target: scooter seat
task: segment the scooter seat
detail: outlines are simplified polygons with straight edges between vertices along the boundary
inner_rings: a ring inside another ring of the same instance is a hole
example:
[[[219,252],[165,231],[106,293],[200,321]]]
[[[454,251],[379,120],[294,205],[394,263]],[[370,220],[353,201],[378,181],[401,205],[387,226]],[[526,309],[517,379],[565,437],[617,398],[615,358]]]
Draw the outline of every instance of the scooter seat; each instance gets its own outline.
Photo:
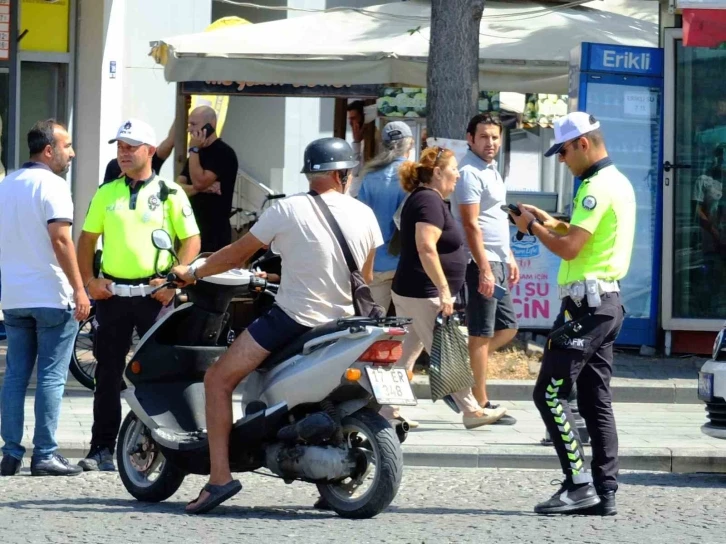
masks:
[[[350,323],[341,323],[334,321],[313,328],[280,350],[272,353],[269,357],[262,362],[258,369],[270,369],[292,357],[301,353],[305,344],[313,339],[350,328]]]

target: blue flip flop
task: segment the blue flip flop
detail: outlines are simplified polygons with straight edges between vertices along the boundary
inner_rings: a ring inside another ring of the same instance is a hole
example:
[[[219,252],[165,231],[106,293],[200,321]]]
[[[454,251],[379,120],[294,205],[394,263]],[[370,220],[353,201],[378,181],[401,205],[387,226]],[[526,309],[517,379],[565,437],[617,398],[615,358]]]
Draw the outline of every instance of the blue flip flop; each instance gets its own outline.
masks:
[[[215,485],[207,483],[202,489],[197,499],[189,502],[188,505],[198,501],[203,491],[209,492],[209,496],[203,502],[192,509],[185,509],[186,514],[203,514],[208,512],[215,508],[225,501],[237,494],[243,488],[239,480],[233,480],[223,485]]]

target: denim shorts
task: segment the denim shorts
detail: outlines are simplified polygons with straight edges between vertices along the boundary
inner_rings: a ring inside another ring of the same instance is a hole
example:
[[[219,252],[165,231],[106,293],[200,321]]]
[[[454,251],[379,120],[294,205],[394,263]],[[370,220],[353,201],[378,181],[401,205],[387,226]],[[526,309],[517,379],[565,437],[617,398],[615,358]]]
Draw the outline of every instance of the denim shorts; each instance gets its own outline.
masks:
[[[269,311],[254,321],[247,329],[251,336],[262,348],[271,353],[278,351],[292,342],[300,336],[309,331],[311,328],[298,323],[290,317],[278,306],[274,305]]]
[[[505,263],[499,262],[489,262],[497,284],[508,289],[506,293],[500,300],[483,296],[478,290],[480,274],[479,268],[475,262],[471,261],[467,267],[466,280],[468,298],[466,309],[467,326],[469,335],[475,337],[491,338],[497,330],[518,329],[516,317],[510,290],[508,288],[507,267]]]

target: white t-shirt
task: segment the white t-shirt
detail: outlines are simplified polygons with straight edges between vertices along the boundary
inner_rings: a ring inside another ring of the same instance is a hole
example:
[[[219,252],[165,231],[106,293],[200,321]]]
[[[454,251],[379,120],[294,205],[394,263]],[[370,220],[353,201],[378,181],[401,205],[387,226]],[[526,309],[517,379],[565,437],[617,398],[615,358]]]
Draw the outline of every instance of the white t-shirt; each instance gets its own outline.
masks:
[[[44,166],[35,163],[28,167],[24,167],[0,181],[0,280],[2,284],[1,302],[4,310],[22,308],[66,308],[73,305],[73,291],[64,273],[60,267],[52,247],[48,227],[50,223],[58,221],[72,223],[73,205],[69,184]]]
[[[352,302],[349,271],[340,248],[325,220],[311,197],[306,194],[298,194],[279,201],[264,213],[249,231],[266,246],[274,242],[274,251],[280,255],[282,260],[282,279],[276,302],[292,319],[305,326],[314,327],[354,313]],[[371,251],[383,244],[381,232],[372,210],[364,204],[348,196],[335,192],[327,192],[322,196],[338,223],[347,241],[356,263],[361,270]]]

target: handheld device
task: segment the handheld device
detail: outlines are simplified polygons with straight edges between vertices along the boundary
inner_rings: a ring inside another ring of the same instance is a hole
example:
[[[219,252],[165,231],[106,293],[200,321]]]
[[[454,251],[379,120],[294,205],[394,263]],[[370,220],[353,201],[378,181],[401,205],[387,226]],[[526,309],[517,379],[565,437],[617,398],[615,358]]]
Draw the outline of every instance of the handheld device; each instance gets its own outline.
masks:
[[[511,215],[521,216],[521,211],[516,205],[512,204],[506,204],[499,207],[505,212],[506,212],[511,223],[514,225],[515,223]],[[517,232],[516,237],[517,240],[522,240],[525,234],[521,232]]]
[[[517,216],[521,215],[521,211],[516,205],[512,204],[501,205],[502,212],[503,211],[507,213],[511,213]]]
[[[203,130],[205,134],[205,138],[211,136],[215,131],[215,129],[209,122],[202,127],[202,132]]]
[[[507,289],[495,283],[494,288],[493,297],[497,300],[501,300],[505,295],[507,293]]]

